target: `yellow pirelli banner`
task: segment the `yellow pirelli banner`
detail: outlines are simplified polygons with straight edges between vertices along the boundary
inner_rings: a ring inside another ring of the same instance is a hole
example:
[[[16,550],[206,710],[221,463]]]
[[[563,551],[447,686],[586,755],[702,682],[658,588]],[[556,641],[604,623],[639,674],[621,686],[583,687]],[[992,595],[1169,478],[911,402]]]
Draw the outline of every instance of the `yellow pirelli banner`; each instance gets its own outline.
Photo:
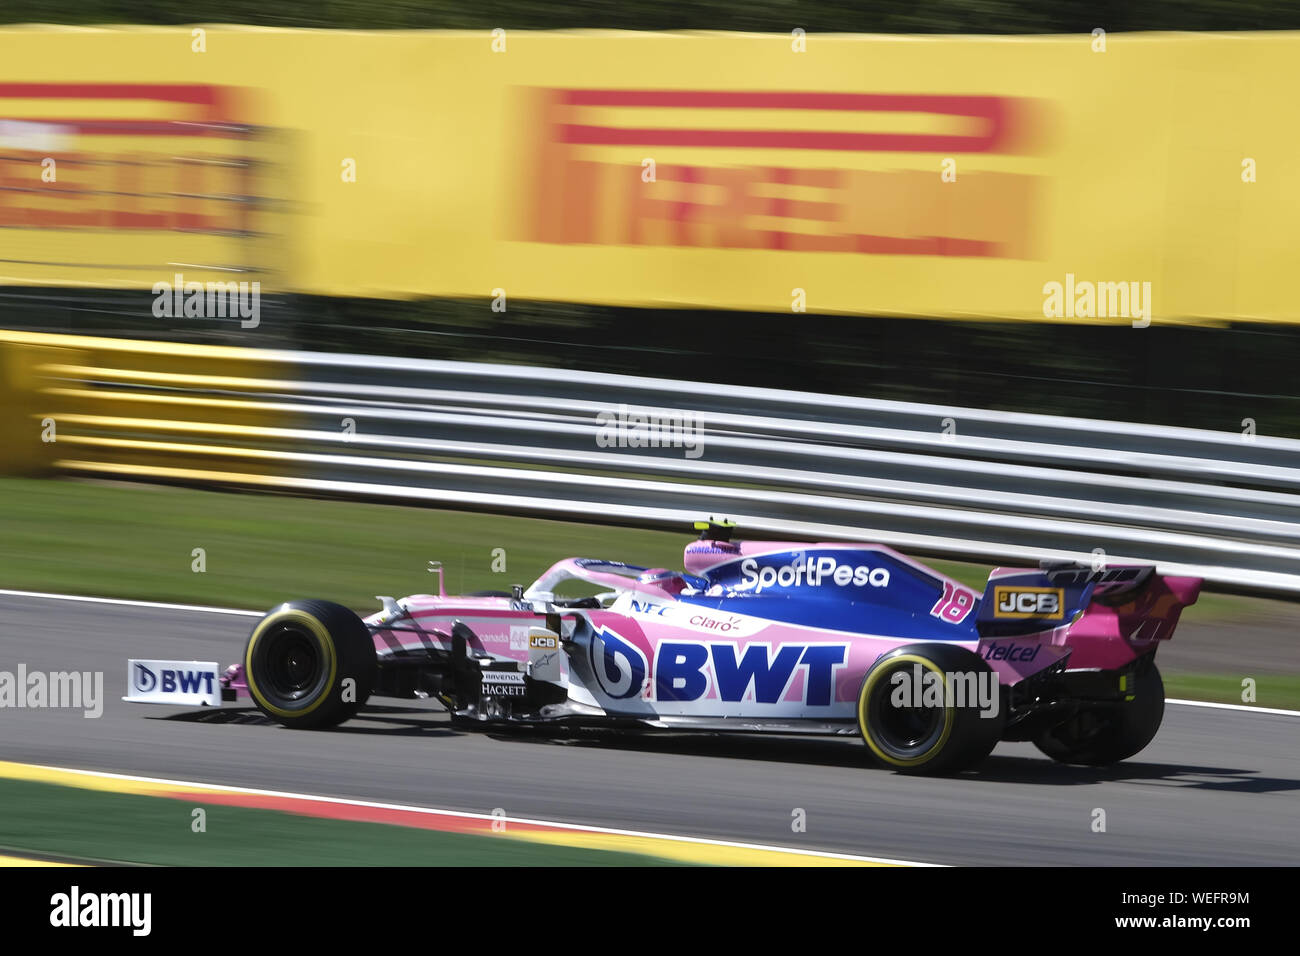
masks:
[[[1300,313],[1290,289],[1300,211],[1300,127],[1291,116],[1300,79],[1300,34],[1156,34],[1031,38],[602,33],[372,33],[221,28],[30,29],[0,30],[0,283],[154,286],[261,276],[270,288],[352,296],[526,298],[599,303],[1143,324],[1241,319],[1293,321]]]

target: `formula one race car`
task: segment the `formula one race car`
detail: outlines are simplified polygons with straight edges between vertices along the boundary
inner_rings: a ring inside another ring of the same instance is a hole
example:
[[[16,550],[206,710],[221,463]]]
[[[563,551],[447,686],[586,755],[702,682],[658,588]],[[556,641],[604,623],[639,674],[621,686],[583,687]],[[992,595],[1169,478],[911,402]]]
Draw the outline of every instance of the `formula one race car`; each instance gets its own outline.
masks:
[[[1165,693],[1153,654],[1200,592],[1200,579],[1157,575],[1151,566],[1094,567],[1069,563],[993,571],[982,595],[886,547],[866,544],[733,541],[731,526],[709,521],[685,550],[685,573],[575,557],[558,562],[527,589],[457,597],[440,594],[381,599],[384,609],[362,620],[343,606],[319,600],[293,601],[274,608],[253,628],[242,662],[225,670],[193,662],[131,661],[130,699],[168,703],[217,703],[246,693],[265,714],[288,727],[323,728],[353,717],[371,695],[437,699],[459,723],[486,727],[554,725],[791,734],[860,735],[879,762],[903,772],[956,772],[985,758],[999,740],[1031,740],[1047,755],[1062,762],[1103,765],[1133,756],[1150,742],[1162,721]],[[556,589],[573,578],[599,594],[561,599]]]

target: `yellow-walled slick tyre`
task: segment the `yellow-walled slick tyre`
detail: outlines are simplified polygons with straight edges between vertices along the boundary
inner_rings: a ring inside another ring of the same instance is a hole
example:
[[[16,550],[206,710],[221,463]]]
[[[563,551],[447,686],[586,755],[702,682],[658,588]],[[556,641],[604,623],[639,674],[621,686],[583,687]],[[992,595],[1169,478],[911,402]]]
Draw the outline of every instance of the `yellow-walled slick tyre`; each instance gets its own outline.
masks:
[[[334,603],[317,600],[287,602],[273,609],[256,625],[247,642],[244,657],[244,671],[250,696],[261,711],[289,728],[330,728],[354,716],[369,696],[376,680],[377,666],[373,642],[363,622],[352,611]]]
[[[866,674],[858,698],[857,714],[860,733],[873,756],[881,763],[901,773],[916,774],[956,773],[986,758],[1000,738],[1005,722],[1005,708],[994,672],[979,655],[956,645],[928,643],[903,646],[883,655]]]

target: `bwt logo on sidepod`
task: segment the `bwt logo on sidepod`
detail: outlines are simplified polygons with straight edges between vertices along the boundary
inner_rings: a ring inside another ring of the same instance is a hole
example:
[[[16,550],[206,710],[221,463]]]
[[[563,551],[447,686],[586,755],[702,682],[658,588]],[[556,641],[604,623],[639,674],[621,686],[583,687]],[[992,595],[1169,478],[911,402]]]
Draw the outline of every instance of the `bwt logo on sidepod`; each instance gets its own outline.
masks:
[[[816,558],[810,556],[779,567],[770,565],[760,566],[755,558],[747,558],[741,563],[742,581],[740,589],[752,589],[756,595],[773,586],[787,587],[818,586],[832,583],[839,586],[857,586],[888,587],[891,575],[887,568],[873,568],[867,565],[854,566],[839,563],[834,556],[824,555]]]
[[[799,667],[806,671],[802,697],[809,706],[829,706],[832,702],[835,670],[845,664],[848,649],[846,644],[782,644],[750,643],[742,650],[734,643],[707,643],[663,642],[657,648],[654,686],[656,699],[663,701],[692,701],[705,698],[711,686],[716,686],[719,701],[738,704],[747,700],[763,704],[775,704],[782,701]]]
[[[639,693],[645,684],[649,668],[646,658],[639,648],[607,629],[601,628],[593,636],[589,648],[589,661],[601,690],[612,699],[627,699]]]
[[[749,643],[743,650],[732,642],[702,643],[664,641],[656,647],[652,698],[662,701],[695,701],[704,699],[715,686],[719,701],[726,703],[754,702],[764,704],[780,703],[799,669],[804,669],[803,699],[809,706],[828,706],[832,703],[835,671],[847,664],[847,644],[785,644]],[[629,699],[647,686],[648,661],[639,648],[603,627],[593,638],[589,648],[589,660],[601,690],[612,699]]]

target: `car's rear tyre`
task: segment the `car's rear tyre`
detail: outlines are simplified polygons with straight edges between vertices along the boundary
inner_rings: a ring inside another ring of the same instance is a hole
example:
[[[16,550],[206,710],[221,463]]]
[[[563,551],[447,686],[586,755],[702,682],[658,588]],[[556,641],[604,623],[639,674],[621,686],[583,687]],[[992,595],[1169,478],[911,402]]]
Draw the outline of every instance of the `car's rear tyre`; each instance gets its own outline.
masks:
[[[1153,662],[1137,673],[1128,675],[1130,699],[1125,699],[1116,707],[1084,710],[1065,722],[1044,732],[1034,739],[1035,745],[1045,754],[1058,762],[1094,766],[1103,766],[1121,761],[1138,753],[1150,743],[1161,725],[1164,711],[1165,695],[1161,675]]]
[[[870,751],[881,763],[901,773],[918,774],[956,773],[985,759],[999,740],[1006,720],[994,671],[979,655],[961,647],[935,643],[903,646],[883,655],[866,674],[858,697],[858,728]],[[993,694],[988,708],[980,707],[978,696],[972,701],[965,691],[971,686],[966,675],[974,675],[975,686]],[[942,700],[924,703],[927,683],[943,689]],[[959,694],[952,675],[967,682]],[[919,685],[921,698],[913,697]]]
[[[244,656],[244,671],[250,695],[259,710],[286,726],[298,728],[330,728],[352,717],[367,700],[376,681],[377,664],[373,641],[363,622],[349,609],[330,602],[315,600],[287,602],[269,612],[257,625],[248,639]]]

